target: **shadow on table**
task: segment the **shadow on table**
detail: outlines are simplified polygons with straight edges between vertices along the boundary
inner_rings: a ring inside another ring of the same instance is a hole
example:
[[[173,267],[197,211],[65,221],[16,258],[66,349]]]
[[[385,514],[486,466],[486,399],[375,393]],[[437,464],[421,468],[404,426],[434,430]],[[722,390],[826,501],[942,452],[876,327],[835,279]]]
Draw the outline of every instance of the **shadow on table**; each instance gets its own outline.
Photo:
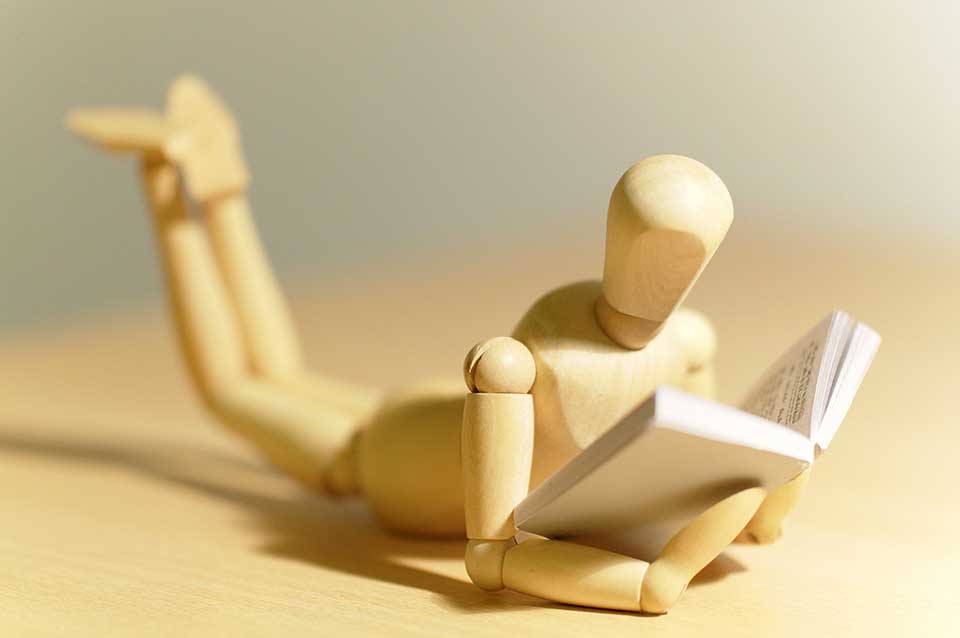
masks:
[[[469,582],[460,562],[465,548],[465,541],[421,539],[390,534],[380,529],[360,502],[342,503],[305,493],[287,497],[277,496],[251,486],[251,481],[264,482],[285,480],[262,465],[213,450],[155,446],[148,450],[135,449],[120,442],[109,442],[56,439],[13,431],[8,427],[0,427],[0,451],[41,456],[66,462],[98,464],[113,466],[235,505],[266,537],[259,551],[281,558],[308,563],[349,574],[421,589],[436,594],[439,604],[466,613],[535,609],[545,607],[567,607],[509,591],[492,594],[479,590]],[[718,580],[733,572],[744,571],[744,566],[723,553],[695,578],[690,587]],[[629,613],[571,607],[581,612],[600,613]],[[441,572],[450,570],[450,561],[456,561],[456,578]],[[435,560],[440,572],[411,563],[428,564]],[[44,428],[28,427],[33,432]]]

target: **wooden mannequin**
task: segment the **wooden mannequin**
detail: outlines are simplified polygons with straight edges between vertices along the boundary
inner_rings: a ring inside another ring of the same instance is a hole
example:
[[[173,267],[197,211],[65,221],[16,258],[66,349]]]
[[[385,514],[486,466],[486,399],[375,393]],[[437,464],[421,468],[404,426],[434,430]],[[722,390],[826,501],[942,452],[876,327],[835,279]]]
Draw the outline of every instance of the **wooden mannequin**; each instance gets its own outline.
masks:
[[[707,396],[713,392],[714,332],[705,317],[679,306],[722,240],[733,218],[733,206],[725,186],[711,170],[694,160],[677,156],[652,156],[629,169],[614,188],[608,215],[606,256],[603,281],[575,283],[550,292],[533,305],[510,336],[481,341],[467,355],[463,368],[468,394],[461,387],[424,386],[379,401],[376,392],[317,376],[305,369],[289,313],[260,244],[245,195],[248,179],[235,123],[225,107],[199,78],[183,75],[172,84],[165,113],[128,109],[82,110],[70,115],[69,128],[110,150],[137,153],[141,158],[143,184],[155,223],[180,340],[193,380],[209,409],[281,469],[310,488],[335,495],[362,494],[387,529],[424,535],[468,537],[465,562],[469,577],[484,590],[507,588],[561,602],[597,607],[664,613],[676,603],[692,578],[738,536],[767,543],[779,537],[782,521],[801,495],[806,474],[768,496],[760,487],[742,491],[712,506],[678,533],[652,563],[568,542],[536,538],[517,544],[512,511],[528,492],[614,424],[661,383],[672,383]],[[187,194],[202,212],[202,220],[188,214]]]

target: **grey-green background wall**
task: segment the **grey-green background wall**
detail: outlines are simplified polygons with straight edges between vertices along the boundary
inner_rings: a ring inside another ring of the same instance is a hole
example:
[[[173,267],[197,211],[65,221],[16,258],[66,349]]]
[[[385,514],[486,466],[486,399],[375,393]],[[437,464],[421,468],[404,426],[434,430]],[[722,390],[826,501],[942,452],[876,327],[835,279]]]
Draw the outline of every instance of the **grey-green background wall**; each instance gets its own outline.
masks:
[[[635,160],[658,151],[689,154],[712,166],[728,183],[738,208],[738,225],[771,232],[848,234],[851,241],[912,241],[959,232],[956,167],[960,164],[960,3],[954,2],[344,2],[0,1],[0,330],[17,329],[145,301],[160,291],[132,162],[108,159],[63,133],[62,114],[73,105],[134,104],[159,105],[167,82],[182,69],[203,73],[225,97],[242,122],[254,177],[253,201],[269,250],[286,278],[347,273],[398,260],[439,258],[502,233],[547,239],[581,231],[602,237],[602,218],[609,190],[621,172]]]

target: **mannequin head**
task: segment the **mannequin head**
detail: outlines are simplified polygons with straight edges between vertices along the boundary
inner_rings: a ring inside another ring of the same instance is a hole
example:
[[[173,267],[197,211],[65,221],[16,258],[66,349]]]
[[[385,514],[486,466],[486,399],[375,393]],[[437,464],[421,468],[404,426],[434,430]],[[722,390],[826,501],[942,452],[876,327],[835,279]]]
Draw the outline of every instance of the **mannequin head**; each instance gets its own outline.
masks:
[[[673,155],[661,155],[647,158],[634,165],[621,177],[612,194],[607,217],[606,248],[602,293],[596,307],[597,318],[607,335],[622,346],[635,349],[641,348],[655,336],[666,320],[684,299],[724,237],[733,219],[733,207],[730,195],[720,178],[706,166],[689,158]]]

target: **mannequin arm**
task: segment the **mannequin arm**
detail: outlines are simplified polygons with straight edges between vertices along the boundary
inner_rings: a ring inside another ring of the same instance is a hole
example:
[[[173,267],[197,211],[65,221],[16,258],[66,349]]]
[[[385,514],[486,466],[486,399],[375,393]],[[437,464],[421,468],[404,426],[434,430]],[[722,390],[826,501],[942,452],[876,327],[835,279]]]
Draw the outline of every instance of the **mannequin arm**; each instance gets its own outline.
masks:
[[[533,416],[533,397],[528,393],[534,381],[535,367],[532,356],[522,343],[502,336],[479,344],[468,353],[464,366],[465,379],[470,392],[465,399],[461,440],[461,460],[464,488],[464,501],[468,541],[465,559],[468,575],[480,588],[491,591],[503,589],[503,565],[506,552],[515,546],[514,536],[513,509],[527,493],[532,463],[534,425]]]
[[[505,588],[560,602],[613,609],[640,610],[640,588],[648,563],[614,553],[575,544],[545,539],[532,539],[516,545],[512,510],[527,493],[532,460],[534,421],[532,396],[527,394],[535,379],[535,365],[531,354],[520,342],[507,338],[498,338],[479,344],[469,353],[465,365],[465,377],[470,391],[465,403],[462,437],[462,460],[468,542],[465,559],[468,575],[478,587],[491,591]]]

